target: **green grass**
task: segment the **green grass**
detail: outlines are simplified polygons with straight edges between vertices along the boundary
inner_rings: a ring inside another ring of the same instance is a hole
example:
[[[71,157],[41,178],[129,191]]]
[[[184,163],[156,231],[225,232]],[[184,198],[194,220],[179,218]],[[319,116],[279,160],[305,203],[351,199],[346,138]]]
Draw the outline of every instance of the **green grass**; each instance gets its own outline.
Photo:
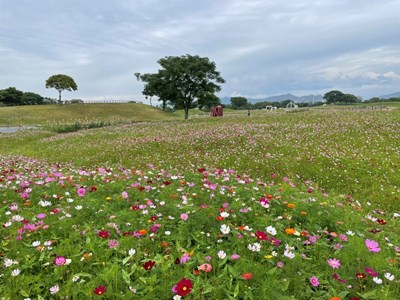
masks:
[[[0,126],[24,126],[28,125],[43,126],[48,126],[57,123],[66,123],[70,124],[78,122],[81,123],[89,123],[93,121],[116,122],[131,122],[156,121],[176,119],[177,117],[170,113],[166,113],[159,109],[147,105],[135,103],[129,103],[125,104],[70,104],[61,106],[57,105],[25,106],[0,107]]]

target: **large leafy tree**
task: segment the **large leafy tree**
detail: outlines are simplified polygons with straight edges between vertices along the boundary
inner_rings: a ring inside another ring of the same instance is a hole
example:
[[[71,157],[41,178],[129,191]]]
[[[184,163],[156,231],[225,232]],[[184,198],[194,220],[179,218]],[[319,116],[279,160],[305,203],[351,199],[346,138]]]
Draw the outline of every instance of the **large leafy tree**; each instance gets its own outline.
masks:
[[[22,98],[24,93],[14,87],[9,87],[9,88],[2,90],[0,90],[0,102],[4,103],[6,105],[18,105],[22,104]]]
[[[188,119],[189,113],[189,109],[197,107],[202,104],[202,100],[215,93],[221,90],[221,84],[226,81],[220,76],[220,72],[217,71],[215,63],[210,61],[207,57],[186,55],[182,56],[171,56],[163,58],[158,61],[161,67],[156,74],[145,74],[135,73],[136,77],[145,83],[143,94],[156,96],[163,101],[169,101],[173,104],[175,108],[180,108],[184,109],[185,115],[185,119]]]
[[[69,91],[74,91],[78,89],[77,85],[72,77],[62,74],[56,74],[58,75],[53,75],[46,80],[46,88],[55,88],[59,93],[59,102],[60,106],[62,103],[61,99],[61,95],[62,91],[66,90]]]

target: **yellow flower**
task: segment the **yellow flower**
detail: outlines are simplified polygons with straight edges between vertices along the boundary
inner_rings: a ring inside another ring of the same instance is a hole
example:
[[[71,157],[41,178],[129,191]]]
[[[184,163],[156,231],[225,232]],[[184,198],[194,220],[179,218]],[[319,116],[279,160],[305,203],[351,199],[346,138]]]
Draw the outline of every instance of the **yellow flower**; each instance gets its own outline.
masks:
[[[288,206],[288,208],[295,208],[296,205],[294,203],[290,203],[286,206]]]

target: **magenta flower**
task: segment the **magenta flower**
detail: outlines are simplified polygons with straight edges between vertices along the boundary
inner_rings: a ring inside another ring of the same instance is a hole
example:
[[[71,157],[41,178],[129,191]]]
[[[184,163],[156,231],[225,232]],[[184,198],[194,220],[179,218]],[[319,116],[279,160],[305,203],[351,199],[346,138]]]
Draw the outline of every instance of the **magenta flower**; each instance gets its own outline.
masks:
[[[86,189],[82,187],[81,187],[77,189],[77,193],[79,197],[84,197],[86,193]]]
[[[332,269],[337,269],[339,268],[341,264],[340,265],[340,260],[339,260],[335,258],[331,259],[330,259],[327,261],[330,267],[334,268]]]
[[[184,213],[183,212],[180,216],[181,219],[185,221],[187,220],[189,216],[187,215],[189,214]]]
[[[317,287],[319,286],[319,281],[317,277],[313,276],[310,278],[310,282],[312,286]]]
[[[369,274],[370,276],[374,277],[378,277],[379,275],[378,273],[371,268],[367,267],[365,268],[365,272]]]
[[[379,247],[379,243],[373,240],[366,239],[365,244],[368,249],[371,253],[376,252],[380,252],[381,249]]]
[[[59,257],[56,257],[54,262],[56,266],[61,266],[66,264],[66,258],[62,256],[57,256]]]

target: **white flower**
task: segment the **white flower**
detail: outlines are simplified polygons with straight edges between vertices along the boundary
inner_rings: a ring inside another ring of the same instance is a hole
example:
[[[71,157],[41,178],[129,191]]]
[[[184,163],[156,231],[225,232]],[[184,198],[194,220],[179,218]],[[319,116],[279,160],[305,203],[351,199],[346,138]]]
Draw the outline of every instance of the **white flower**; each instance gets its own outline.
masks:
[[[249,231],[251,231],[253,229],[251,228],[250,227],[246,225],[244,228],[244,230]]]
[[[129,286],[129,290],[133,293],[136,293],[137,290],[131,286]]]
[[[355,233],[353,231],[349,230],[345,232],[347,233],[346,234],[350,236],[354,236]]]
[[[82,208],[82,206],[80,205],[78,205],[76,206],[75,207],[76,210],[81,210]]]
[[[34,247],[38,247],[41,243],[40,241],[35,241],[33,242],[32,243],[33,248]]]
[[[224,259],[226,257],[226,253],[222,250],[220,250],[217,255],[219,255],[217,256],[221,259]]]
[[[12,217],[11,220],[12,221],[20,222],[24,220],[24,218],[23,217],[19,215],[16,215]]]
[[[286,244],[285,246],[285,250],[288,251],[294,250],[295,248],[294,247],[289,245],[290,244]]]
[[[130,256],[133,256],[136,252],[136,250],[132,248],[128,251],[128,255]]]
[[[50,293],[52,294],[56,294],[59,290],[59,286],[57,285],[55,285],[50,288]]]
[[[221,212],[220,215],[221,217],[225,218],[229,217],[230,214],[226,212]]]
[[[392,274],[388,272],[384,274],[384,276],[387,280],[392,281],[394,280],[394,275],[392,275]]]
[[[285,250],[284,255],[285,256],[289,258],[289,259],[293,259],[295,256],[296,255],[292,252],[288,250]]]
[[[14,277],[19,275],[21,271],[20,269],[14,269],[11,273],[12,277],[13,275]]]
[[[75,200],[71,198],[67,198],[67,202],[69,203],[73,203],[74,201]]]
[[[274,227],[270,226],[269,225],[266,229],[267,230],[265,231],[271,235],[275,236],[277,233],[276,229]]]
[[[400,217],[400,213],[394,213],[393,216],[393,218],[397,218]]]
[[[9,267],[13,264],[13,260],[11,259],[6,258],[4,261],[4,263],[5,267]]]
[[[181,300],[182,298],[180,295],[176,294],[173,298],[173,300]]]
[[[220,230],[223,234],[229,234],[230,230],[230,227],[225,224],[222,224]]]
[[[165,231],[165,235],[169,236],[171,233],[170,231]]]
[[[259,252],[261,249],[261,244],[257,243],[252,243],[254,244],[249,244],[247,248],[252,251],[255,252]]]
[[[382,283],[382,279],[381,279],[377,277],[373,277],[373,281],[377,284],[381,284]]]
[[[5,228],[6,228],[11,226],[12,224],[13,223],[9,221],[7,222],[3,225]]]
[[[72,282],[75,282],[79,280],[79,277],[77,276],[73,276],[72,278]]]

